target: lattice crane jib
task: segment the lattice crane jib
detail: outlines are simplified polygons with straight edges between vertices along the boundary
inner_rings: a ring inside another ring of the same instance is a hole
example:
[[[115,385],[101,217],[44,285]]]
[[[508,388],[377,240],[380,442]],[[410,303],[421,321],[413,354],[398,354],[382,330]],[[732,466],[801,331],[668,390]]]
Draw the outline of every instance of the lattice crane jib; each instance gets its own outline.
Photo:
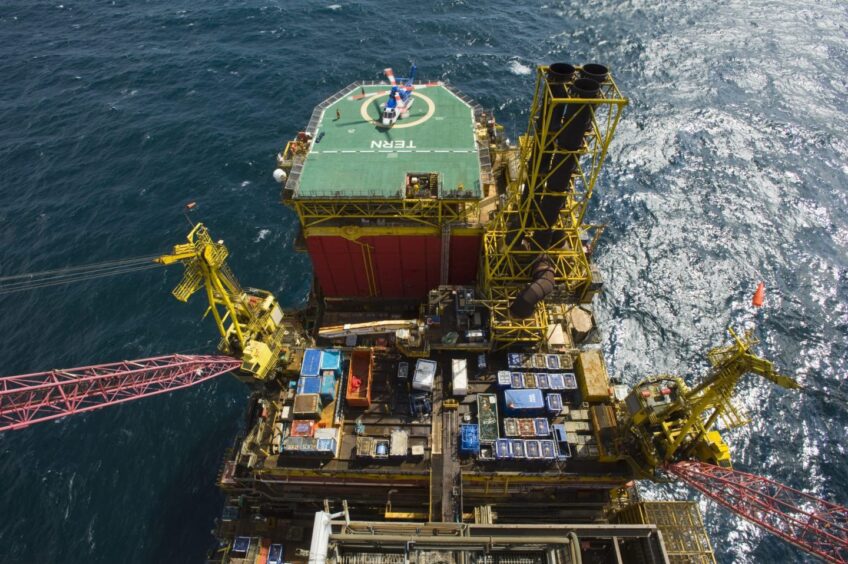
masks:
[[[760,476],[695,461],[683,461],[666,466],[667,471],[734,513],[776,535],[797,547],[829,562],[840,563],[848,562],[848,509]]]
[[[746,424],[749,420],[742,410],[734,404],[733,398],[740,379],[747,374],[755,374],[784,388],[791,389],[800,387],[792,378],[779,374],[772,363],[751,352],[751,348],[758,342],[750,331],[741,336],[728,329],[733,340],[729,345],[713,349],[708,354],[712,367],[710,373],[698,384],[691,388],[678,376],[659,376],[646,379],[632,389],[625,403],[624,428],[640,447],[641,453],[638,457],[644,473],[651,476],[662,465],[681,460],[694,459],[729,468],[731,466],[729,449],[717,428],[719,419],[727,430]]]
[[[172,253],[158,257],[155,261],[167,265],[179,262],[185,266],[184,276],[172,293],[179,300],[185,302],[195,293],[204,288],[209,305],[206,314],[211,313],[222,338],[218,348],[221,352],[241,358],[243,362],[242,371],[257,379],[265,379],[276,366],[285,358],[288,345],[300,342],[301,329],[294,319],[285,318],[275,296],[267,291],[255,289],[243,289],[226,263],[229,251],[222,241],[214,241],[203,223],[197,223],[187,236],[187,243],[175,245]]]
[[[520,139],[518,173],[510,178],[505,199],[485,231],[481,285],[490,302],[505,301],[497,310],[508,315],[493,314],[492,339],[501,347],[514,343],[543,342],[547,329],[544,299],[557,291],[556,300],[574,303],[590,300],[598,287],[584,249],[583,236],[588,227],[584,223],[585,214],[622,111],[627,103],[607,69],[597,64],[579,67],[558,63],[537,68],[535,90],[527,131]],[[545,287],[527,300],[527,286],[543,278]],[[516,306],[516,301],[527,302]]]
[[[0,378],[0,431],[24,428],[32,424],[47,421],[168,392],[197,384],[220,375],[240,368],[242,363],[231,357],[176,354],[158,357],[37,373]]]

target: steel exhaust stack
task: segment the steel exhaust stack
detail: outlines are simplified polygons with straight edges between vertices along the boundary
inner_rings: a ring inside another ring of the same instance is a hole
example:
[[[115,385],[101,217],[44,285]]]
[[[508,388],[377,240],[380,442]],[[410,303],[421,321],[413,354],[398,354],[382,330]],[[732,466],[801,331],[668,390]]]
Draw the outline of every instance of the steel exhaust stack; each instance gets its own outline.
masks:
[[[510,306],[510,315],[522,319],[531,317],[537,303],[549,295],[554,289],[555,270],[549,258],[544,254],[554,243],[560,248],[564,241],[564,234],[559,230],[555,233],[554,228],[571,188],[571,179],[577,168],[578,155],[555,152],[548,158],[544,157],[536,177],[543,178],[549,176],[544,186],[544,194],[535,194],[536,205],[530,213],[534,215],[533,224],[546,227],[533,233],[533,243],[540,252],[533,270],[533,281],[523,288]],[[607,80],[609,75],[607,67],[597,64],[584,64],[577,79],[568,85],[575,72],[574,67],[565,63],[554,63],[549,68],[546,78],[554,98],[593,99],[599,95],[601,83]],[[574,103],[553,105],[548,132],[559,132],[554,142],[556,151],[578,151],[582,146],[585,135],[592,125],[593,109],[591,104],[572,102]],[[544,125],[545,107],[537,115],[536,130],[541,131]],[[515,216],[516,232],[514,237],[524,237],[520,228],[521,216]],[[540,140],[536,150],[550,143],[549,138]],[[522,203],[530,192],[527,186],[522,194]],[[534,186],[533,193],[542,192],[543,185]]]

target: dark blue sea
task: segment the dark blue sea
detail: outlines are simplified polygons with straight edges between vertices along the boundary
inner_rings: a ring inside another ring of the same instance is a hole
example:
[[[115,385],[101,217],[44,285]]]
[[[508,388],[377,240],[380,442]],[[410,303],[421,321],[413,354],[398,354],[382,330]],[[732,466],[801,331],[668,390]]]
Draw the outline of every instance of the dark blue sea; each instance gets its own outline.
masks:
[[[848,3],[834,0],[801,3],[780,0],[537,2],[440,0],[420,2],[224,0],[218,2],[150,1],[5,0],[0,6],[0,276],[165,252],[186,235],[185,203],[198,202],[196,214],[232,251],[231,265],[244,284],[272,290],[288,308],[305,303],[312,269],[306,256],[294,252],[295,216],[281,205],[272,173],[275,154],[307,122],[314,105],[354,79],[381,79],[381,69],[417,63],[422,78],[447,80],[497,113],[513,140],[526,126],[536,63],[608,63],[630,101],[601,179],[590,220],[609,225],[597,255],[608,284],[599,305],[610,369],[630,384],[653,373],[681,373],[691,382],[706,370],[703,352],[723,340],[726,326],[757,322],[763,342],[761,351],[808,388],[804,393],[783,391],[749,376],[739,394],[754,423],[729,435],[736,466],[847,505],[848,351]],[[192,389],[0,435],[0,562],[202,562],[223,500],[214,485],[219,459],[241,428],[247,390],[226,376]],[[0,374],[7,375],[178,352],[212,352],[218,339],[199,295],[187,306],[168,295],[182,274],[179,266],[0,296]],[[702,500],[707,526],[721,562],[800,562],[804,554]],[[685,487],[644,486],[643,495],[699,499]],[[759,279],[768,287],[764,311],[750,311],[750,297]]]

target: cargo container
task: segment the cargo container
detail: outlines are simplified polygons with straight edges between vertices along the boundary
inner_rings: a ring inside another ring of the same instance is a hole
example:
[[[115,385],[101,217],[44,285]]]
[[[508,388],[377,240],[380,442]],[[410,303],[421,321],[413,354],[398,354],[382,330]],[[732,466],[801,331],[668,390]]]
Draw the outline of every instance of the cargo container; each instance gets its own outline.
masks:
[[[333,401],[335,397],[336,383],[336,378],[330,371],[330,374],[321,376],[320,381],[319,394],[323,402],[328,403]]]
[[[562,374],[564,383],[564,389],[569,390],[576,390],[578,386],[577,383],[576,377],[574,373],[569,372]]]
[[[522,355],[519,353],[508,353],[507,358],[508,363],[508,367],[512,369],[521,367],[521,359]]]
[[[527,372],[523,374],[523,388],[533,389],[537,387],[536,374]]]
[[[562,413],[563,403],[561,394],[557,393],[548,393],[545,398],[547,410],[550,414],[555,415]]]
[[[297,390],[297,394],[317,394],[320,390],[320,377],[303,377],[303,376],[298,379]]]
[[[535,418],[534,421],[535,436],[546,437],[550,436],[550,429],[548,420],[544,418]]]
[[[524,437],[535,437],[535,424],[533,419],[527,418],[516,419],[518,426],[518,432],[519,436]]]
[[[336,439],[316,439],[316,451],[319,453],[334,456],[336,449]]]
[[[519,432],[518,421],[514,418],[504,418],[504,435],[507,437],[514,437],[519,436]]]
[[[600,351],[596,350],[589,350],[579,353],[576,373],[582,400],[588,402],[600,402],[608,400],[610,396],[610,386],[607,371]]]
[[[319,349],[306,349],[303,354],[303,358],[300,372],[301,376],[316,377],[320,375],[320,370],[322,351]]]
[[[511,372],[511,387],[514,389],[520,389],[524,388],[524,382],[523,373],[517,372]]]
[[[536,374],[536,387],[543,390],[547,390],[550,388],[549,383],[548,375],[544,373]]]
[[[453,395],[458,396],[467,396],[468,388],[467,359],[451,359],[452,377],[452,387]]]
[[[291,425],[290,436],[295,437],[312,437],[315,429],[315,422],[311,420],[294,420]]]
[[[512,381],[511,376],[509,371],[498,371],[497,376],[497,383],[498,387],[503,389],[511,387]]]
[[[413,389],[426,392],[432,392],[437,368],[438,364],[434,361],[422,359],[418,359],[416,362],[415,371],[413,376],[412,387]]]
[[[321,414],[322,405],[318,394],[300,394],[296,396],[295,395],[293,412],[294,416],[300,419],[319,419]]]
[[[534,413],[544,410],[545,406],[542,392],[537,389],[511,390],[504,390],[504,400],[506,412],[508,415]]]
[[[328,371],[332,371],[336,377],[341,377],[341,351],[336,349],[324,349],[321,354],[320,367],[321,372]]]
[[[314,430],[313,436],[317,439],[337,439],[339,429],[334,427],[328,428],[322,428],[316,426]]]
[[[547,368],[547,362],[546,355],[541,353],[536,353],[532,355],[533,357],[533,368],[540,370],[543,370]]]
[[[512,458],[511,445],[512,440],[508,439],[498,439],[495,443],[495,457],[498,459],[507,459]]]
[[[399,430],[393,430],[390,435],[390,457],[406,457],[408,453],[408,442],[409,434],[407,431]]]
[[[250,537],[243,536],[239,536],[234,539],[231,551],[230,552],[230,556],[238,558],[242,558],[246,557],[248,551],[251,545],[251,541]]]
[[[295,453],[300,451],[302,447],[303,443],[303,437],[286,437],[283,441],[282,448],[283,454],[290,453]]]
[[[511,442],[512,456],[516,459],[521,459],[525,458],[525,450],[524,441],[520,439],[512,439]]]
[[[541,445],[539,440],[525,440],[525,453],[527,459],[540,459],[542,455],[541,452]]]
[[[553,460],[556,458],[557,454],[556,448],[553,440],[540,440],[541,452],[541,458],[548,460]]]
[[[548,375],[549,385],[550,389],[559,391],[565,389],[564,375],[560,373],[551,373]]]
[[[571,456],[571,451],[569,443],[566,441],[555,441],[556,446],[557,450],[557,458],[562,461],[569,459]]]
[[[282,564],[284,557],[284,546],[281,544],[271,544],[268,555],[267,564]]]
[[[365,436],[357,436],[355,450],[356,448],[356,455],[359,457],[371,457],[373,449],[373,438]]]
[[[348,405],[354,407],[363,407],[368,408],[371,404],[371,392],[373,357],[373,353],[371,349],[355,349],[351,354],[345,399]]]
[[[479,434],[479,427],[475,424],[462,424],[460,427],[460,452],[467,455],[479,453],[480,449]]]
[[[567,442],[567,434],[565,426],[562,424],[552,424],[551,427],[554,439],[558,442]]]
[[[499,438],[499,422],[497,400],[496,394],[478,394],[477,397],[479,436],[481,444],[488,444],[493,442]]]
[[[546,368],[550,370],[556,370],[560,369],[561,363],[560,365],[559,355],[555,354],[546,354]]]

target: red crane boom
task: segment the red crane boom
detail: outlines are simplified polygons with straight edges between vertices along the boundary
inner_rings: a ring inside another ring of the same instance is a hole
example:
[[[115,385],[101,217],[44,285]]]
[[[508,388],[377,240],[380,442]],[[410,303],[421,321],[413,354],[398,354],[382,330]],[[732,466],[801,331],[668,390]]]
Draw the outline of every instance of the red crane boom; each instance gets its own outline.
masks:
[[[178,354],[144,359],[0,378],[0,431],[22,428],[34,423],[45,421],[159,394],[194,385],[240,367],[241,361],[225,356],[182,355]]]
[[[843,563],[848,561],[848,508],[831,503],[759,476],[700,462],[686,461],[667,466],[668,471],[721,505],[800,548],[829,562]]]

